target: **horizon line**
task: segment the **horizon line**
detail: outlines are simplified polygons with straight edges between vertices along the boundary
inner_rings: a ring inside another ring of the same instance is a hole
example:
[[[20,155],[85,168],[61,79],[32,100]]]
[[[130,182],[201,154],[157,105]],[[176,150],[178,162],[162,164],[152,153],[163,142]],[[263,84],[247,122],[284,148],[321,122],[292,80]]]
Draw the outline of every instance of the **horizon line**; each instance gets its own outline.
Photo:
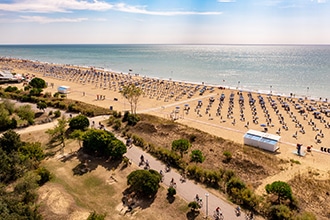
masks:
[[[195,46],[202,45],[208,45],[213,46],[211,45],[218,46],[216,45],[231,46],[330,46],[330,43],[323,44],[322,42],[321,44],[315,43],[296,43],[298,44],[290,43],[259,43],[261,44],[255,43],[39,43],[41,44],[35,43],[21,43],[13,44],[15,43],[1,44],[0,42],[0,46],[50,46],[52,45],[56,46],[65,45],[197,45]]]

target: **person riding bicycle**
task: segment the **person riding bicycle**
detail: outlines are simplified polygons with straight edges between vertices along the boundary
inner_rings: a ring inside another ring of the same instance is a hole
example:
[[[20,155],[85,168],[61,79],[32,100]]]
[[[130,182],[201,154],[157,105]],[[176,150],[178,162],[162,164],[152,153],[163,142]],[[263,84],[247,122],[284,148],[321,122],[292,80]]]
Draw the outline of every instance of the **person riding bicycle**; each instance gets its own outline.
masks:
[[[240,216],[241,212],[241,210],[240,206],[237,206],[235,209],[236,215],[239,216]]]

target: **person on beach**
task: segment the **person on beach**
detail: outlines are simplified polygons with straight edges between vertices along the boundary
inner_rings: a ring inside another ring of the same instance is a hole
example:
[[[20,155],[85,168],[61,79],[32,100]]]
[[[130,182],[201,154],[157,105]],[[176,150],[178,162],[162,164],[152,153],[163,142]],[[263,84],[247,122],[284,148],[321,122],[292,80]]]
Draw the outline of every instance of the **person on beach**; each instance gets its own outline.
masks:
[[[300,157],[301,153],[301,150],[302,144],[297,144],[297,153]]]

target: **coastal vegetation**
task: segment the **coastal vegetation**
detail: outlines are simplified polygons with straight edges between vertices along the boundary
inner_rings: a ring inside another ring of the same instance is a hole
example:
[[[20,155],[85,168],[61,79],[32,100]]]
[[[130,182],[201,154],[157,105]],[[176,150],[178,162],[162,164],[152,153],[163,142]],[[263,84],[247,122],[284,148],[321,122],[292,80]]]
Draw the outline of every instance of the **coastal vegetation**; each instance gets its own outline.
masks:
[[[109,119],[109,124],[119,121],[115,130],[132,139],[134,144],[141,147],[159,159],[186,173],[188,177],[215,189],[220,193],[227,196],[230,200],[243,207],[270,219],[315,219],[315,215],[311,213],[309,209],[301,205],[304,198],[301,192],[306,190],[298,181],[287,182],[275,182],[266,186],[267,197],[255,193],[255,189],[263,179],[280,171],[281,167],[290,162],[277,159],[269,154],[247,146],[243,146],[205,133],[174,122],[148,115],[136,115],[125,112],[123,116],[117,112],[113,112]],[[89,155],[96,156],[105,155],[105,157],[121,158],[127,147],[113,139],[111,133],[104,133],[100,130],[88,130],[85,134],[86,125],[81,125],[84,119],[78,121],[79,126],[74,126],[73,130],[82,128],[80,134],[73,137],[83,142],[83,151]],[[62,126],[58,135],[67,138],[66,129],[68,121],[63,121]],[[314,188],[321,188],[320,181],[312,180]],[[7,112],[15,112],[13,106],[7,103]],[[329,192],[329,188],[325,182],[321,192]],[[99,146],[107,146],[107,148],[102,147],[94,148],[93,144],[100,140]],[[328,215],[327,211],[322,213],[313,211],[320,215]],[[20,115],[30,115],[24,113],[26,106]],[[47,172],[40,170],[40,176]],[[62,101],[74,101],[58,98]],[[7,95],[13,93],[8,91]],[[200,160],[191,158],[202,158]],[[27,176],[29,180],[34,179]],[[57,138],[61,141],[65,139]],[[312,178],[312,175],[307,178]]]
[[[0,219],[42,219],[42,217],[38,211],[38,206],[36,205],[37,197],[37,188],[50,180],[51,176],[50,172],[44,167],[40,166],[41,161],[45,156],[40,143],[36,142],[23,142],[18,134],[11,130],[9,130],[0,137],[0,193]]]

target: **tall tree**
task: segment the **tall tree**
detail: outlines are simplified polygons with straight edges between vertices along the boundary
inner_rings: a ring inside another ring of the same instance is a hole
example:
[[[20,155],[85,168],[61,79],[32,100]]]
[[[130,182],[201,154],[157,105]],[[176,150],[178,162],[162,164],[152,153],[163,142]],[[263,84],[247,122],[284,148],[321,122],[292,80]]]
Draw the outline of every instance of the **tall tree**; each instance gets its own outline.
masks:
[[[52,129],[49,129],[45,132],[47,133],[51,136],[51,140],[55,142],[58,141],[60,145],[62,145],[61,149],[62,153],[64,152],[65,144],[65,136],[66,128],[68,123],[65,117],[66,116],[62,116],[62,118],[57,120],[59,121],[58,122],[56,126]]]
[[[127,99],[130,104],[131,108],[131,112],[132,114],[136,114],[137,107],[140,96],[143,94],[143,91],[138,87],[133,84],[130,84],[126,86],[123,86],[123,90],[119,92],[123,95],[123,97]]]

